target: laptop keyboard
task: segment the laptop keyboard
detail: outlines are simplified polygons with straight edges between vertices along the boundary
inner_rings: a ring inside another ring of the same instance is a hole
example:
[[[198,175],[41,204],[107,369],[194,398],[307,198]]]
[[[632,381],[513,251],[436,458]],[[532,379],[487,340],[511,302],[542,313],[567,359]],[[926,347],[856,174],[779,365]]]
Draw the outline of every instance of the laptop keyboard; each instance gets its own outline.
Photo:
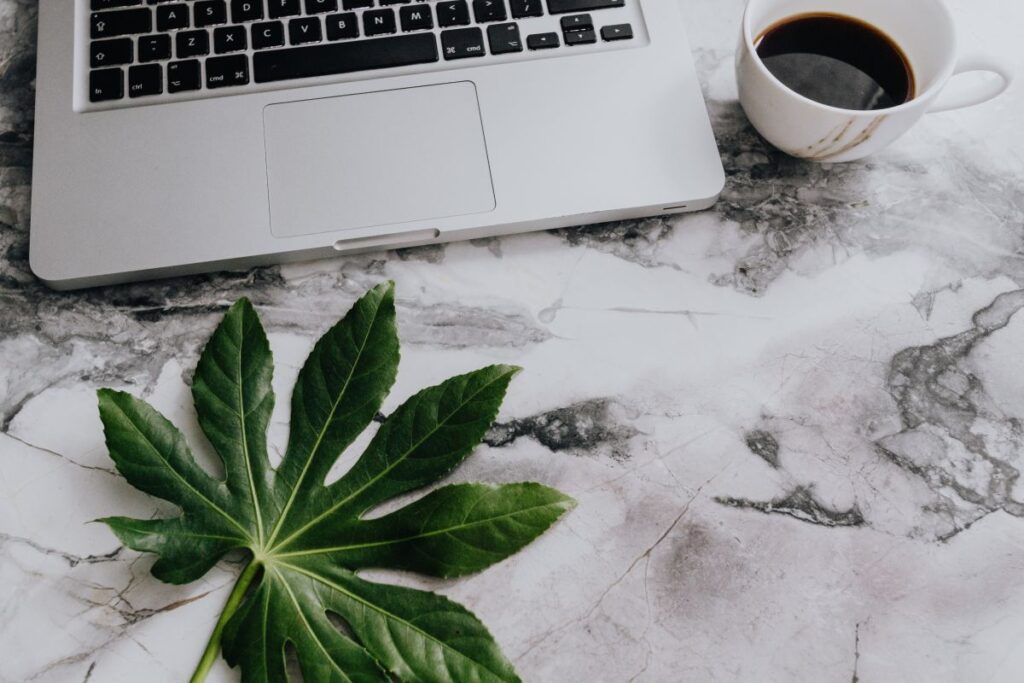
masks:
[[[242,91],[264,84],[420,65],[437,65],[492,56],[528,56],[536,52],[567,53],[582,46],[623,45],[634,40],[634,15],[624,12],[627,0],[239,0],[81,0],[89,2],[88,102],[95,103],[138,102],[169,100]]]

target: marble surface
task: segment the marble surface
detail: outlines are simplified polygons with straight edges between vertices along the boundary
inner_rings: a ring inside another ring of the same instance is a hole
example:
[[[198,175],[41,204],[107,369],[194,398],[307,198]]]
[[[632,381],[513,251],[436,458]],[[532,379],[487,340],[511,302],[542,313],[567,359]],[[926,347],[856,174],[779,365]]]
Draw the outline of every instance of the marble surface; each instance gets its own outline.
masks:
[[[749,127],[736,103],[731,61],[740,0],[688,0],[682,3],[729,180],[720,204],[700,215],[606,225],[69,294],[52,293],[35,282],[26,266],[32,134],[35,1],[0,0],[0,681],[181,681],[190,673],[237,570],[228,562],[184,588],[160,584],[147,574],[152,558],[122,549],[107,529],[87,521],[108,514],[153,515],[155,504],[114,475],[102,445],[93,389],[110,384],[146,397],[194,436],[198,433],[186,389],[198,349],[229,302],[245,294],[255,302],[272,334],[279,396],[286,393],[314,338],[368,286],[385,278],[397,280],[404,361],[388,409],[419,386],[492,361],[523,364],[494,431],[456,478],[543,481],[576,496],[581,504],[556,528],[515,558],[465,581],[428,583],[405,575],[385,578],[441,590],[477,611],[528,681],[1018,681],[1024,678],[1024,312],[1024,87],[985,107],[930,117],[892,149],[860,164],[821,167],[791,160],[769,149]],[[1019,32],[1024,5],[998,0],[953,1],[965,51],[984,48],[1024,68]],[[279,401],[272,439],[283,444],[287,401]],[[221,661],[210,680],[238,680]]]

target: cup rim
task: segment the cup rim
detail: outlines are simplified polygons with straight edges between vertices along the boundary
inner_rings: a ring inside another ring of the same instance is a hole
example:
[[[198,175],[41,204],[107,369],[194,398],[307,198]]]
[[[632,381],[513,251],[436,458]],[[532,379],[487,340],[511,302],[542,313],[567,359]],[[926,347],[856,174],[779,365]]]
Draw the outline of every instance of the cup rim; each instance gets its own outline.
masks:
[[[765,0],[748,0],[743,16],[743,36],[745,47],[751,54],[757,69],[777,86],[798,100],[822,111],[833,113],[841,113],[846,116],[873,117],[898,113],[920,106],[934,97],[944,86],[955,70],[958,50],[958,39],[951,11],[944,0],[932,0],[940,9],[945,19],[952,28],[953,43],[944,66],[937,77],[928,88],[905,103],[890,108],[875,110],[863,110],[849,109],[828,105],[809,98],[787,86],[772,73],[758,56],[751,24],[751,8]],[[845,15],[859,20],[854,13],[845,13]]]

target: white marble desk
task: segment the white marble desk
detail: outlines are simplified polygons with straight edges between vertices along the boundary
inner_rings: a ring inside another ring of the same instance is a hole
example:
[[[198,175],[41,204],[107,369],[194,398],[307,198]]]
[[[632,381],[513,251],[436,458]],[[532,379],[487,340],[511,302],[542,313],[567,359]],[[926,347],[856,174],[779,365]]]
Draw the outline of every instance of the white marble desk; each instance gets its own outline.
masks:
[[[269,328],[283,396],[314,339],[366,287],[387,277],[397,280],[404,359],[388,410],[417,387],[496,360],[524,365],[488,443],[457,475],[460,479],[537,480],[562,488],[581,503],[553,531],[511,560],[466,581],[426,583],[470,606],[489,626],[526,680],[556,683],[610,681],[1018,681],[1024,679],[1024,278],[1024,86],[987,107],[930,117],[895,147],[861,164],[814,167],[768,149],[746,123],[735,100],[731,58],[741,7],[740,0],[682,1],[728,176],[726,192],[714,210],[682,218],[623,223],[69,294],[52,293],[35,282],[27,267],[35,1],[0,0],[0,681],[181,681],[190,673],[234,577],[229,563],[188,587],[164,586],[147,575],[152,559],[123,549],[105,528],[85,521],[109,514],[151,515],[155,504],[113,474],[101,440],[93,390],[102,384],[129,388],[197,434],[186,386],[200,346],[229,302],[251,296]],[[985,48],[1024,67],[1024,4],[1003,0],[955,1],[965,50]],[[273,439],[284,442],[287,401],[280,399]],[[210,680],[238,680],[221,661]]]

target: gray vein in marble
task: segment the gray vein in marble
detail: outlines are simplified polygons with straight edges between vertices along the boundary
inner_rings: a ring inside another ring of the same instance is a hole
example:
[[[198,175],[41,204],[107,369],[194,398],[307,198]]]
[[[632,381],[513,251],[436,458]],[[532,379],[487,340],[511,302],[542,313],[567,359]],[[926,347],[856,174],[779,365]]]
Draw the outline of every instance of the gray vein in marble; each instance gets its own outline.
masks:
[[[1014,487],[1019,483],[1024,449],[1024,423],[1019,417],[1003,413],[987,393],[981,379],[970,370],[971,355],[984,340],[1006,328],[1024,306],[1024,289],[1000,294],[990,305],[974,313],[971,328],[928,345],[907,348],[894,355],[889,364],[886,386],[903,429],[874,439],[869,444],[878,458],[900,469],[929,491],[921,505],[925,518],[936,517],[936,527],[918,526],[905,531],[909,536],[946,541],[998,509],[1017,517],[1024,517],[1024,502],[1014,497]],[[781,515],[824,526],[863,526],[873,522],[857,504],[846,510],[835,509],[816,498],[813,483],[800,484],[765,502],[737,496],[719,496],[715,501],[731,507]],[[773,468],[793,477],[784,465],[779,443],[774,434],[762,428],[748,431],[744,437],[749,450]]]
[[[90,618],[94,626],[106,631],[102,638],[83,645],[83,649],[75,651],[51,662],[26,679],[34,680],[89,659],[102,652],[118,640],[129,639],[144,651],[148,652],[144,645],[132,634],[133,627],[158,615],[171,612],[203,599],[215,592],[220,586],[214,586],[196,594],[174,598],[155,607],[135,607],[128,595],[140,583],[149,584],[158,583],[148,575],[148,569],[136,569],[140,565],[148,567],[152,560],[132,553],[126,558],[121,547],[106,555],[80,558],[74,555],[28,543],[31,549],[45,556],[56,556],[69,563],[72,569],[90,564],[117,563],[126,564],[128,580],[121,588],[98,583],[88,575],[81,579],[76,579],[73,574],[67,575],[71,580],[88,584],[90,592],[76,593],[70,596],[84,606],[84,614],[90,614],[96,609],[97,615]],[[110,595],[105,599],[96,599],[89,596],[96,591]],[[85,680],[89,679],[95,666],[93,661],[85,675]],[[139,590],[144,592],[148,589],[143,585]],[[109,616],[116,616],[115,622],[110,620]]]
[[[753,510],[769,515],[784,515],[811,524],[828,527],[853,527],[866,525],[866,521],[860,509],[855,505],[847,510],[837,510],[823,503],[815,496],[813,484],[795,486],[785,494],[768,501],[758,501],[732,496],[716,496],[715,501],[720,504],[739,509]],[[772,433],[763,429],[755,429],[747,432],[744,436],[744,440],[750,452],[760,458],[772,468],[776,470],[783,469],[780,454],[780,444]]]
[[[214,591],[212,590],[174,601],[156,608],[134,609],[124,595],[132,586],[135,580],[134,575],[126,587],[118,591],[107,603],[95,602],[86,603],[88,608],[103,608],[111,610],[121,617],[121,622],[115,626],[108,638],[89,648],[63,657],[50,663],[27,680],[35,680],[58,669],[84,661],[102,651],[116,641],[123,638],[131,639],[143,650],[147,649],[131,635],[131,628],[139,623],[155,616],[173,611],[204,598]],[[96,663],[92,663],[86,675],[85,680],[89,678]]]
[[[726,506],[743,509],[755,510],[769,515],[774,514],[785,515],[804,522],[825,527],[856,527],[865,525],[865,518],[857,506],[844,511],[831,509],[816,499],[811,486],[798,486],[786,495],[767,501],[753,501],[741,498],[729,497],[715,497],[716,501]]]
[[[857,623],[855,627],[854,650],[854,659],[851,683],[859,683],[859,677],[858,672],[861,654],[860,651],[860,632],[861,624]]]
[[[658,258],[658,246],[661,241],[671,236],[674,231],[674,225],[664,218],[648,218],[646,219],[587,225],[550,231],[572,246],[582,246],[615,256],[648,268],[667,267],[676,270],[683,270],[678,264],[663,261]]]
[[[69,567],[73,568],[81,564],[93,564],[110,562],[121,559],[124,548],[120,547],[110,552],[103,554],[83,556],[44,546],[28,538],[19,537],[0,532],[0,549],[7,544],[18,544],[29,548],[41,554],[58,557],[65,561]]]
[[[612,399],[603,398],[584,401],[538,414],[494,424],[483,441],[490,446],[496,448],[507,446],[522,437],[532,438],[553,452],[568,452],[580,455],[606,454],[614,460],[623,461],[630,458],[629,441],[640,433],[635,427],[625,422],[620,416],[617,404]]]
[[[779,443],[771,433],[763,430],[751,430],[745,436],[745,441],[747,446],[751,452],[760,457],[772,467],[777,470],[780,466],[779,453]]]
[[[78,468],[95,471],[114,476],[119,476],[113,467],[104,467],[84,464],[70,457],[64,455],[58,452],[32,443],[12,433],[9,429],[9,424],[0,423],[0,434],[17,442],[27,447],[50,456],[55,457]]]
[[[485,248],[494,256],[500,259],[503,255],[500,237],[489,237],[487,238],[478,238],[469,240],[470,244],[476,247]]]
[[[563,299],[559,298],[549,306],[540,311],[537,316],[538,320],[546,324],[554,322],[561,311],[573,311],[614,313],[630,315],[677,316],[685,317],[694,329],[699,329],[698,321],[703,318],[731,318],[753,320],[766,320],[766,316],[742,315],[732,314],[719,311],[706,311],[686,309],[659,309],[634,306],[591,307],[565,305]]]
[[[989,397],[980,378],[969,370],[969,356],[983,340],[1008,326],[1013,317],[1024,308],[1024,289],[1001,294],[991,305],[974,314],[971,328],[930,345],[905,349],[893,357],[887,382],[889,391],[897,405],[903,429],[876,441],[878,453],[926,484],[936,495],[935,507],[949,516],[954,528],[941,538],[949,538],[991,512],[1001,510],[1018,517],[1024,517],[1024,502],[1014,498],[1013,489],[1020,478],[1021,454],[1024,447],[1024,425],[1019,417],[1004,414]]]
[[[420,261],[433,264],[440,264],[444,262],[446,253],[446,244],[433,244],[419,247],[397,249],[394,253],[401,261]]]
[[[950,292],[955,293],[961,290],[962,284],[961,280],[946,285],[937,289],[924,289],[915,294],[911,300],[911,304],[918,312],[924,320],[930,320],[937,296],[943,292]]]

